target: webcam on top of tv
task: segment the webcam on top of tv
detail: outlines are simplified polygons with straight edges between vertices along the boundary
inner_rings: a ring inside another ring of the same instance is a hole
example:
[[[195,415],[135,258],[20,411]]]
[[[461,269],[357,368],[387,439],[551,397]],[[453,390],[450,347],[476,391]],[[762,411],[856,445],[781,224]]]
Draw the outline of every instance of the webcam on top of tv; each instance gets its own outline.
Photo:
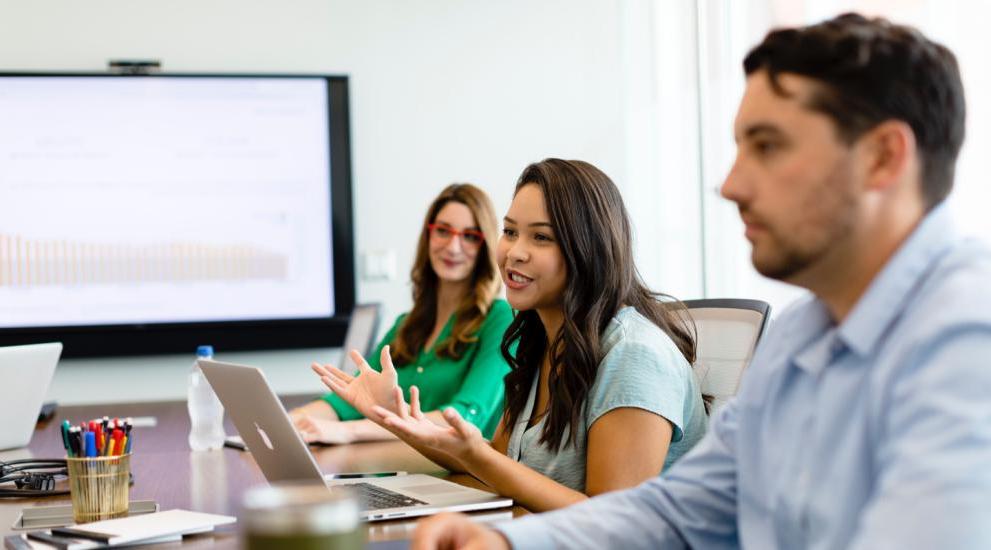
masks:
[[[146,75],[159,72],[162,67],[161,61],[157,59],[112,59],[108,61],[108,70],[116,74],[129,75]]]

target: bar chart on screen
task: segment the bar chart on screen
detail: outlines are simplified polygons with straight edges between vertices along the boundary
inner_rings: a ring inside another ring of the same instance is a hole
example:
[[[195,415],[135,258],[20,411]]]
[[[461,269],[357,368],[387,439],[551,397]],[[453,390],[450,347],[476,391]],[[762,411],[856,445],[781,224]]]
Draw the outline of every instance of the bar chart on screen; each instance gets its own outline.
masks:
[[[254,225],[244,230],[244,223],[231,223],[242,226],[241,236],[201,230],[208,234],[199,240],[180,230],[175,237],[149,235],[152,223],[131,235],[109,236],[106,230],[79,231],[77,237],[54,235],[52,231],[0,231],[0,302],[0,326],[59,326],[99,320],[107,324],[156,321],[173,322],[188,318],[230,320],[272,317],[297,318],[311,312],[326,312],[332,305],[332,295],[320,278],[329,278],[330,261],[306,254],[307,249],[319,248],[311,242],[327,238],[320,231],[308,235],[306,224],[288,224],[284,227]]]
[[[270,252],[257,247],[245,245],[214,246],[191,242],[178,242],[143,245],[83,242],[72,240],[38,240],[15,235],[0,234],[0,286],[20,286],[110,284],[121,284],[151,282],[242,281],[257,280],[285,281],[288,273],[288,257],[284,254]]]

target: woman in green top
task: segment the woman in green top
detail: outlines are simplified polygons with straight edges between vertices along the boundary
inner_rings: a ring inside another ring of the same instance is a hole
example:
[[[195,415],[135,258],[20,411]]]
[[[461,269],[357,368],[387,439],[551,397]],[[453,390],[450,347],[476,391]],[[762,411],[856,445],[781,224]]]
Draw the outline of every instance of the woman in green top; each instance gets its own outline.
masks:
[[[395,378],[386,368],[381,374],[366,369],[356,378],[332,369],[314,368],[326,385],[433,461],[452,472],[465,472],[534,513],[565,507],[595,495],[635,486],[656,475],[697,441],[706,428],[702,398],[691,369],[695,354],[694,326],[682,305],[651,291],[641,280],[633,260],[632,227],[618,187],[601,171],[586,162],[549,159],[528,166],[518,180],[496,251],[508,301],[518,312],[503,339],[502,350],[513,371],[505,377],[506,408],[493,438],[486,440],[474,425],[460,421],[458,410],[443,410],[446,426],[425,419],[419,406],[417,386],[410,389],[411,399],[388,381]]]
[[[382,364],[395,365],[396,381],[408,397],[412,385],[422,389],[421,404],[435,422],[446,424],[440,411],[452,407],[490,438],[498,423],[503,403],[503,379],[510,369],[499,349],[503,334],[513,319],[513,312],[505,301],[495,298],[501,287],[495,256],[497,224],[491,201],[483,191],[470,184],[453,184],[444,189],[428,209],[411,273],[414,307],[398,318],[366,363],[356,351],[350,353],[360,369],[382,370]],[[328,443],[345,443],[396,438],[388,431],[366,419],[354,408],[339,397],[331,393],[289,413],[306,440]]]

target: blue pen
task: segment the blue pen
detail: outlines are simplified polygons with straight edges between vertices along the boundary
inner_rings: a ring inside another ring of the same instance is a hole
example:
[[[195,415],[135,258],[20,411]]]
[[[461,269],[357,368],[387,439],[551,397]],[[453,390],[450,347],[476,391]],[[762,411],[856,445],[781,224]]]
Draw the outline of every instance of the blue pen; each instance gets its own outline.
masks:
[[[87,431],[85,434],[85,439],[84,444],[86,457],[97,457],[97,450],[96,446],[95,433],[91,431]]]
[[[126,443],[124,453],[128,454],[131,452],[133,435],[132,435],[133,422],[132,418],[128,417],[123,421],[123,427]]]

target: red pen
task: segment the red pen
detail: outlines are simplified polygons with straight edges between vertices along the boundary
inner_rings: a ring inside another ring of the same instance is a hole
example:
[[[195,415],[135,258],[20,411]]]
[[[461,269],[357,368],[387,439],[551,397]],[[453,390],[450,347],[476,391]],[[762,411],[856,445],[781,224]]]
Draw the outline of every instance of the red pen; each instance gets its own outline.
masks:
[[[122,430],[118,429],[114,429],[112,436],[114,443],[114,455],[123,455],[123,448],[122,441],[124,434]]]

